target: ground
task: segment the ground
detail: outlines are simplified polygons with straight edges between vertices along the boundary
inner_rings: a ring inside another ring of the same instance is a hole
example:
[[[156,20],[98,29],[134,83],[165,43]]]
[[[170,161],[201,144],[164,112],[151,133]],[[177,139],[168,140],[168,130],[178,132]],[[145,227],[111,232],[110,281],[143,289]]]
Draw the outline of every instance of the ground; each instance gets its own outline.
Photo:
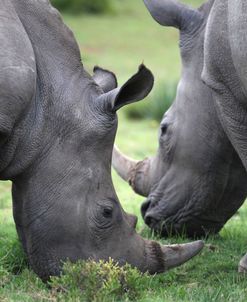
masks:
[[[126,0],[122,1],[116,0],[117,14],[108,16],[80,16],[72,17],[65,14],[65,21],[74,31],[81,49],[83,61],[87,70],[92,71],[94,65],[98,65],[115,71],[121,83],[129,78],[136,70],[138,65],[143,61],[154,72],[156,79],[156,83],[175,81],[179,78],[180,66],[178,44],[178,34],[176,30],[164,28],[154,23],[144,8],[141,1]],[[247,278],[239,275],[237,271],[238,262],[247,250],[247,206],[243,206],[239,211],[227,224],[218,236],[205,239],[207,245],[202,254],[181,267],[162,275],[153,277],[139,276],[133,284],[139,301],[247,301]],[[27,268],[23,254],[18,242],[12,216],[12,210],[10,190],[12,185],[8,182],[0,182],[0,301],[88,301],[78,295],[76,299],[65,290],[55,291],[45,285]],[[138,159],[154,154],[157,147],[158,123],[151,120],[133,121],[127,120],[123,110],[119,118],[119,128],[117,136],[117,144],[125,153]],[[113,172],[114,183],[120,200],[126,212],[134,213],[139,216],[138,229],[145,237],[154,238],[150,231],[145,227],[140,215],[140,206],[143,199],[132,192],[130,188]],[[122,299],[110,298],[95,298],[95,301],[128,301],[135,299],[127,293]],[[156,239],[163,243],[187,242],[187,238],[170,238],[166,240]],[[191,4],[199,4],[203,1],[186,1]],[[146,283],[146,287],[141,286],[142,281]],[[70,288],[71,294],[74,289]]]

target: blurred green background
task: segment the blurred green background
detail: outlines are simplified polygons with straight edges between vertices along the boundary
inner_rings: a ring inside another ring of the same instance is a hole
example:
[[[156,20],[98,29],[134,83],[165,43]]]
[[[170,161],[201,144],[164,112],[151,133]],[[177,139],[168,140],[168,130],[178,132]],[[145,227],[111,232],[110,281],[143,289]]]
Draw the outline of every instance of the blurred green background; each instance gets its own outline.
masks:
[[[156,79],[153,91],[149,98],[144,102],[132,105],[125,109],[127,117],[134,118],[146,118],[155,120],[159,122],[164,112],[170,105],[175,95],[177,82],[179,78],[180,70],[180,61],[178,43],[178,31],[172,28],[168,29],[161,26],[153,21],[145,7],[140,0],[101,0],[97,1],[87,0],[52,0],[57,7],[63,7],[64,16],[66,22],[73,30],[80,46],[83,60],[86,68],[91,72],[94,65],[99,65],[115,72],[118,78],[120,84],[131,76],[137,69],[138,65],[143,62],[151,69],[154,74]],[[198,6],[204,1],[198,0],[188,0],[183,1],[191,5]],[[67,13],[74,10],[76,2],[77,13],[72,16]],[[98,7],[97,14],[93,13],[95,7]],[[84,14],[90,10],[91,14]],[[84,15],[79,14],[82,10]]]
[[[51,2],[58,10],[62,11],[66,11],[75,14],[83,13],[100,14],[108,12],[113,12],[113,9],[111,0],[60,0],[51,0]]]

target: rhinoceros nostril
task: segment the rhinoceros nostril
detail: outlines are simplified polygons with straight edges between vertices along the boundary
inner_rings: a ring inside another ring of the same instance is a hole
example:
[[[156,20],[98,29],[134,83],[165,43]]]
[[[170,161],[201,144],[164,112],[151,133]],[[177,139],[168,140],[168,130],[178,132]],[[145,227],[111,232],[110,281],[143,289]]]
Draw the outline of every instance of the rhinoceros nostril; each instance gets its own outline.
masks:
[[[149,207],[151,203],[151,201],[149,200],[147,200],[142,204],[141,209],[142,217],[144,218]]]
[[[151,228],[154,228],[155,226],[158,222],[158,221],[154,216],[153,218],[152,214],[147,214],[144,219],[145,223]]]

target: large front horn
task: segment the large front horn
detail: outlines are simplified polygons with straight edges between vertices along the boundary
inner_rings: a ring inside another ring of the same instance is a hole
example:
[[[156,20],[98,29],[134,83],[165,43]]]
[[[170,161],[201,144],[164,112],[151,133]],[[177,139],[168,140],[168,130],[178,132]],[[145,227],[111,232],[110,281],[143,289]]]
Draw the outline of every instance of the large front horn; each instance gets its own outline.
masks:
[[[144,0],[145,4],[153,18],[160,24],[166,26],[170,26],[175,27],[183,31],[194,26],[194,25],[203,20],[203,15],[197,10],[195,10],[186,5],[179,2],[175,0]]]
[[[150,172],[151,160],[152,159],[148,158],[142,161],[138,161],[131,159],[120,152],[118,148],[114,146],[112,161],[112,165],[121,178],[129,183],[135,192],[141,195],[146,197],[149,195],[151,183],[150,180]]]
[[[165,245],[163,246],[153,241],[147,241],[147,248],[146,246],[147,252],[147,262],[148,270],[151,274],[154,273],[161,273],[170,269],[181,265],[189,260],[195,256],[203,249],[204,245],[203,241],[197,241],[185,244]]]

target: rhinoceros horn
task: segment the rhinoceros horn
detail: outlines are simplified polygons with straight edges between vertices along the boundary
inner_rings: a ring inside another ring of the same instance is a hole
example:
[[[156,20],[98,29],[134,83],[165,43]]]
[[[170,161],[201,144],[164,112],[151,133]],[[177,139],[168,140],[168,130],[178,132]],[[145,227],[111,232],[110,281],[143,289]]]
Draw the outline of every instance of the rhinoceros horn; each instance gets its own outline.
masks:
[[[157,273],[161,273],[166,271],[170,269],[181,265],[189,260],[198,254],[202,250],[204,246],[204,242],[200,240],[193,242],[184,244],[166,245],[163,246],[158,243],[154,241],[148,241],[147,239],[146,246],[147,262],[146,264],[147,266],[145,270],[152,274]]]
[[[112,164],[114,168],[121,178],[129,183],[135,192],[143,196],[147,197],[150,191],[150,184],[151,186],[150,177],[150,170],[152,158],[147,158],[141,161],[137,161],[130,158],[121,153],[117,146],[114,146],[113,154],[112,159]]]

